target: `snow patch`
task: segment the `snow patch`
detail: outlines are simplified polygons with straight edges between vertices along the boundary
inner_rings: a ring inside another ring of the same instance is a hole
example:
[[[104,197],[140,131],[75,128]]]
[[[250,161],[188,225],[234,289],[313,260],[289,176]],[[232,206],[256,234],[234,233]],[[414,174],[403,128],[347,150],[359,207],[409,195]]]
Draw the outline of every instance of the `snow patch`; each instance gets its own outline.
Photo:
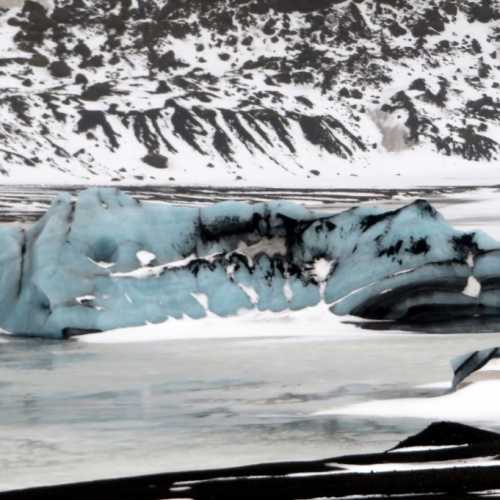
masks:
[[[480,296],[481,292],[481,285],[479,281],[473,276],[469,276],[466,286],[462,292],[463,295],[470,297],[476,298]]]
[[[136,253],[137,258],[141,265],[144,266],[148,266],[156,259],[156,255],[153,253],[145,250],[141,250]]]

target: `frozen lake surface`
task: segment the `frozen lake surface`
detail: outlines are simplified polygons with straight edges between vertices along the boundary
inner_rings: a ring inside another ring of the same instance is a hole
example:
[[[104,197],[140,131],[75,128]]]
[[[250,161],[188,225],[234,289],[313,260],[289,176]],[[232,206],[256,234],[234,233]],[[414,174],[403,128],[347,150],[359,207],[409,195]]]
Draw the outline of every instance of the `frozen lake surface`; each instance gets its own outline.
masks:
[[[273,337],[273,325],[268,323],[269,338],[254,337],[168,340],[126,343],[58,342],[0,336],[0,489],[173,470],[216,467],[264,461],[320,458],[347,453],[383,450],[426,425],[426,420],[410,418],[386,419],[377,417],[313,416],[315,412],[375,399],[435,396],[447,391],[436,383],[451,380],[450,358],[469,351],[500,345],[500,334],[438,335],[376,333],[349,327],[353,336],[337,334],[338,322],[332,321],[332,336],[314,336],[315,325],[312,321],[305,336],[283,336],[286,319],[280,326],[280,336]],[[477,227],[500,239],[500,224],[496,188],[415,193],[349,193],[350,199],[341,198],[339,192],[324,192],[316,199],[308,193],[288,193],[285,197],[307,201],[311,205],[335,211],[362,202],[399,206],[417,196],[428,198],[455,226],[469,230]],[[29,221],[53,193],[11,188],[0,195],[0,200]],[[176,199],[173,192],[171,202],[196,203],[229,196],[223,193],[197,194],[194,200]],[[144,190],[140,197],[165,200]],[[500,430],[500,424],[488,423],[489,428]],[[259,191],[254,199],[268,195]]]

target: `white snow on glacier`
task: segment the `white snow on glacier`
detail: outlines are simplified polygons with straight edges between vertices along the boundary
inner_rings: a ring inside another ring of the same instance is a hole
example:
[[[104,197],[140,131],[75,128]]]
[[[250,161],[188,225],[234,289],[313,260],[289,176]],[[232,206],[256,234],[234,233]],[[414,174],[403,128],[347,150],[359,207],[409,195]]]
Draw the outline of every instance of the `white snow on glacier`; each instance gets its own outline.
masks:
[[[221,339],[242,338],[251,339],[266,338],[270,339],[287,338],[299,341],[317,340],[321,338],[333,338],[339,341],[366,338],[366,333],[357,326],[349,323],[355,318],[348,317],[340,318],[331,313],[327,304],[322,303],[299,311],[288,310],[277,312],[250,310],[242,312],[232,318],[222,318],[208,312],[202,323],[191,318],[184,318],[180,320],[173,319],[162,323],[116,329],[78,337],[79,342],[104,344],[150,342],[186,339]],[[396,332],[381,332],[370,334],[377,337],[389,336]],[[396,333],[403,336],[410,334],[401,331]]]

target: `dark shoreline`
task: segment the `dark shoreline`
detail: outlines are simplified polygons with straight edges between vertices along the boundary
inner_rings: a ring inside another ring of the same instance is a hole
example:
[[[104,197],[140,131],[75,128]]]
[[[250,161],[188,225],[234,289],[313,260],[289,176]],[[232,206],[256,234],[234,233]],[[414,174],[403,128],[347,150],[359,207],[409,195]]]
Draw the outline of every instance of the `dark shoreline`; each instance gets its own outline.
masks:
[[[484,188],[495,190],[500,189],[500,185],[440,186],[427,186],[400,189],[392,188],[379,189],[357,188],[300,188],[256,187],[222,187],[175,185],[115,185],[111,184],[105,187],[117,187],[141,201],[155,201],[189,206],[224,201],[247,201],[254,202],[286,199],[298,202],[314,202],[316,209],[334,204],[346,207],[354,206],[363,202],[389,202],[399,195],[409,199],[440,195],[455,194],[478,190]],[[47,209],[57,194],[61,192],[67,192],[73,195],[80,191],[90,187],[99,187],[99,185],[5,185],[0,188],[0,223],[25,222],[37,220]]]
[[[191,471],[112,479],[0,492],[0,500],[62,499],[81,500],[158,500],[162,499],[231,500],[250,500],[263,499],[282,500],[326,498],[337,498],[359,496],[365,499],[397,495],[399,499],[424,499],[437,497],[451,500],[483,498],[481,492],[499,491],[488,494],[488,498],[500,499],[500,444],[500,434],[452,423],[437,423],[430,426],[420,433],[407,439],[391,450],[382,453],[354,455],[309,462],[289,462],[262,464],[215,470]],[[371,471],[356,471],[352,466],[366,465],[376,467],[384,463],[394,465],[395,470]],[[460,461],[472,459],[482,461],[481,465],[468,464]],[[432,447],[426,450],[412,447]]]

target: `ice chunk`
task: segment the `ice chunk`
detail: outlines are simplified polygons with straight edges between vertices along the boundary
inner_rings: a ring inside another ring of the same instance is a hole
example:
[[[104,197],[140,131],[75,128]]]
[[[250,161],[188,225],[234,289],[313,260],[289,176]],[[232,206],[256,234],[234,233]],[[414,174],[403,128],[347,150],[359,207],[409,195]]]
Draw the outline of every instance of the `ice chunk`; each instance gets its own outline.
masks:
[[[454,359],[451,363],[454,373],[454,377],[452,383],[453,388],[457,387],[465,381],[469,380],[471,375],[491,363],[491,360],[498,360],[500,357],[500,348],[490,348],[465,354]]]

